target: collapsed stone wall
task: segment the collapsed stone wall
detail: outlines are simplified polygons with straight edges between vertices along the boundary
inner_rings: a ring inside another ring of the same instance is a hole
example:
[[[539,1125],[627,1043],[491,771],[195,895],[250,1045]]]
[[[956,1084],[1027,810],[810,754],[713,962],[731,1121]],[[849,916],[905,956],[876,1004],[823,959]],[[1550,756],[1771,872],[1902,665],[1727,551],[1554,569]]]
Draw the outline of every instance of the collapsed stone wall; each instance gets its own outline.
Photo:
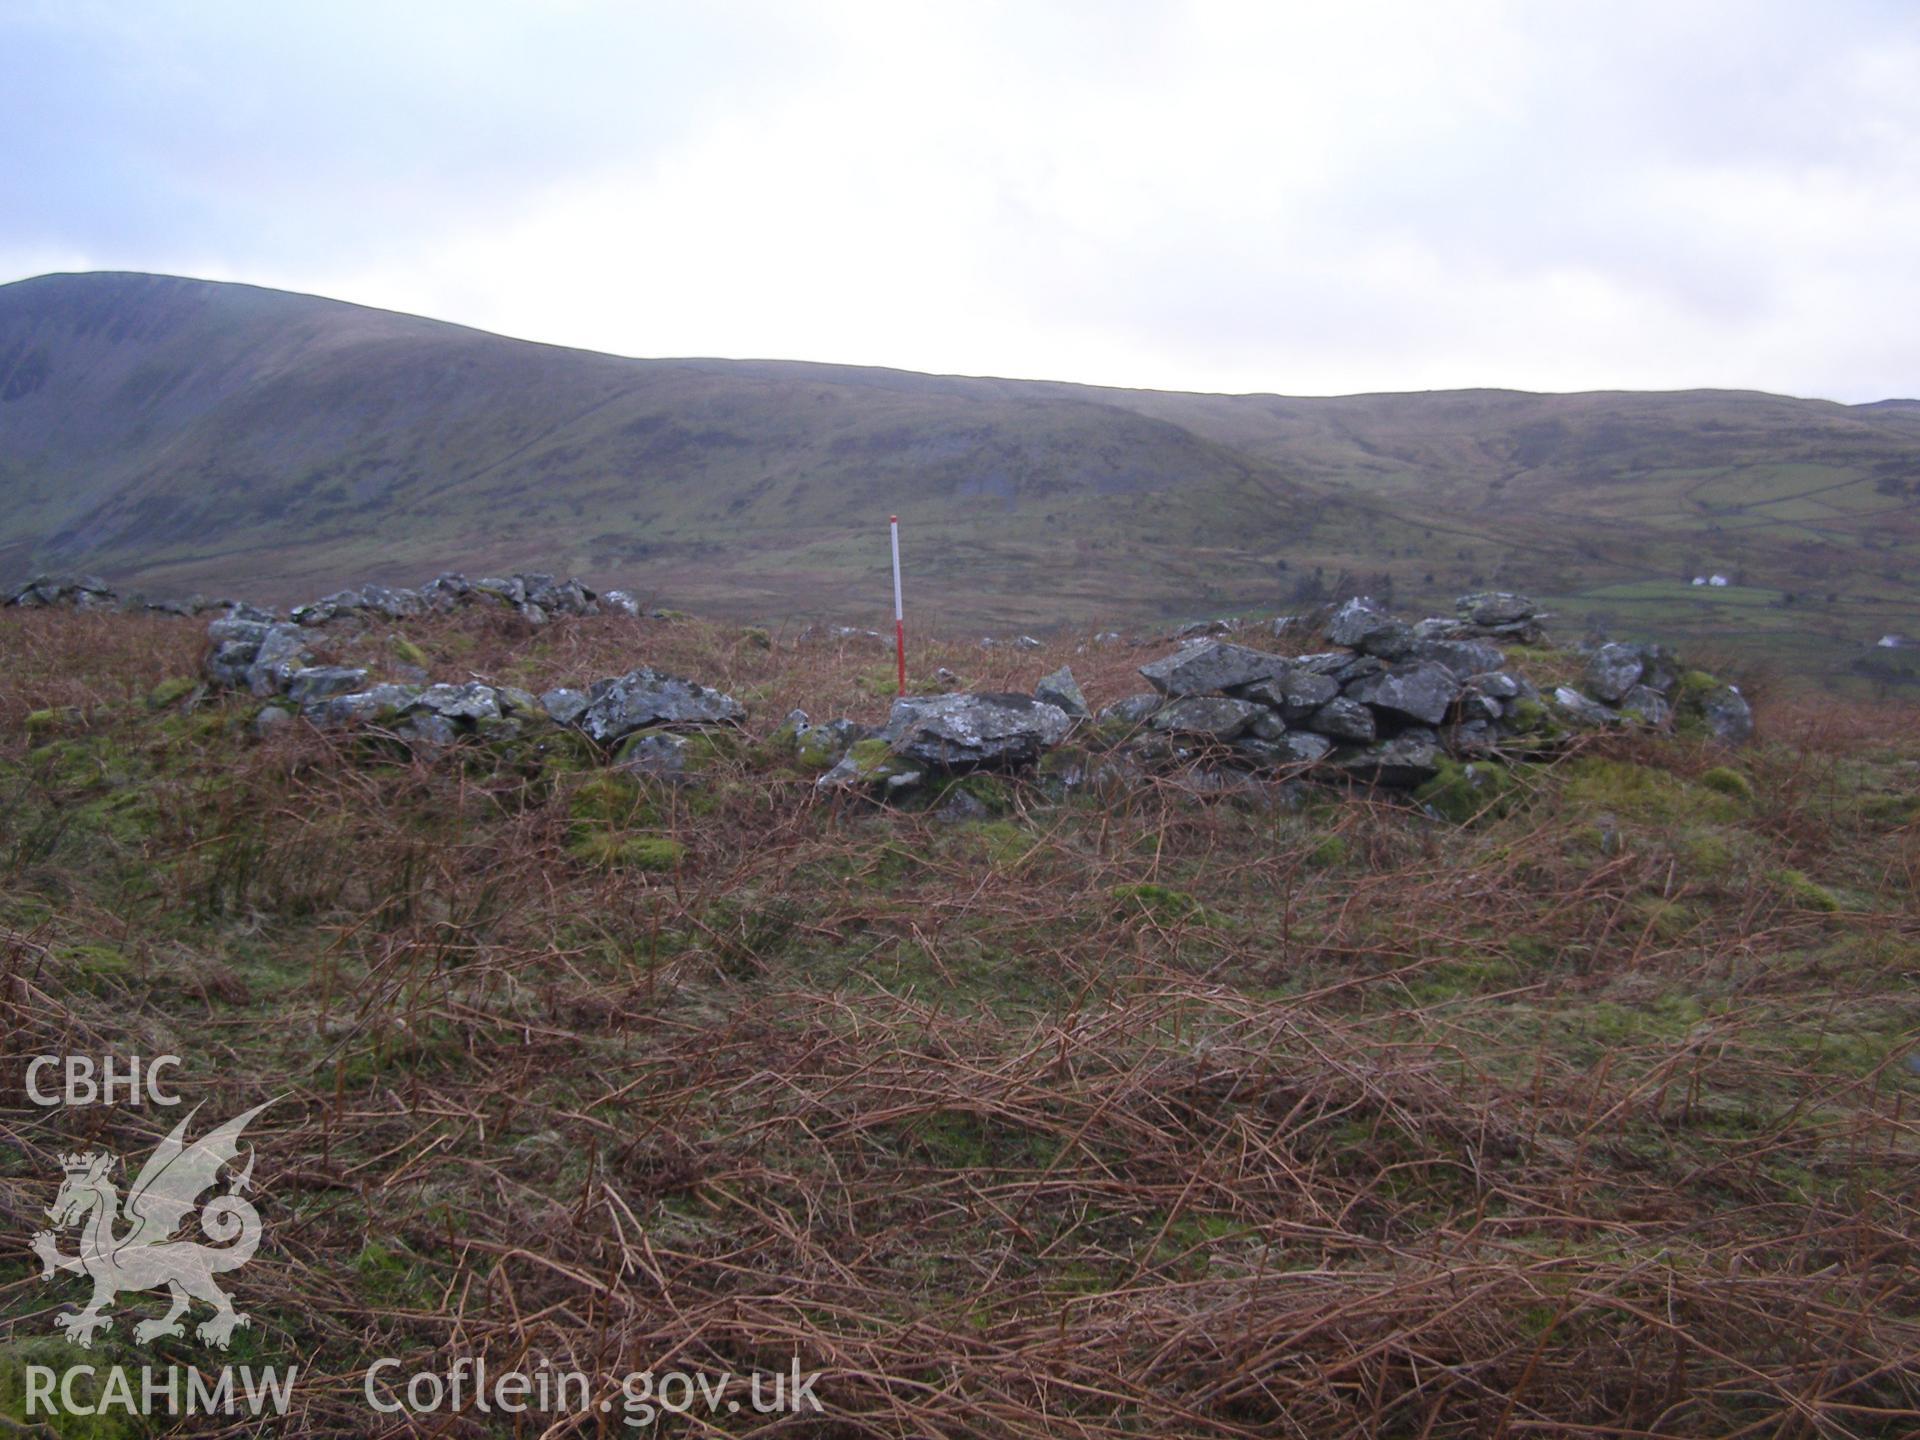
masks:
[[[1588,656],[1581,686],[1543,691],[1513,664],[1499,642],[1540,643],[1542,615],[1524,596],[1463,596],[1456,615],[1408,623],[1361,596],[1326,613],[1317,625],[1327,648],[1286,656],[1201,634],[1138,669],[1150,688],[1092,713],[1068,667],[1043,678],[1033,694],[960,693],[896,700],[886,725],[871,727],[843,718],[816,725],[803,711],[791,713],[769,742],[818,775],[820,791],[900,799],[968,771],[1038,770],[1055,789],[1129,781],[1172,770],[1228,779],[1316,778],[1385,788],[1416,789],[1452,766],[1485,767],[1549,750],[1574,736],[1601,728],[1690,729],[1730,744],[1752,736],[1752,713],[1737,688],[1683,667],[1660,645],[1607,644]],[[748,712],[734,697],[649,667],[540,694],[474,682],[370,685],[364,669],[316,665],[306,629],[349,610],[332,596],[324,619],[303,606],[302,623],[238,605],[209,626],[208,679],[277,702],[260,713],[262,729],[301,717],[319,726],[376,725],[411,746],[439,747],[467,738],[505,738],[546,726],[579,734],[615,767],[687,779],[716,748],[700,738],[741,726]],[[392,603],[390,593],[344,592],[368,610]],[[551,596],[531,587],[515,603],[548,607]]]
[[[291,609],[288,617],[296,624],[314,626],[345,618],[370,617],[393,620],[481,605],[508,608],[535,625],[560,615],[583,616],[610,613],[640,616],[640,604],[622,590],[597,592],[577,578],[559,580],[548,574],[526,573],[474,579],[449,571],[417,587],[392,587],[370,584],[337,592]],[[250,614],[264,614],[230,599],[210,599],[196,594],[183,600],[155,600],[136,594],[124,595],[96,576],[57,577],[41,574],[0,593],[0,607],[146,611],[191,616],[218,610],[246,609]]]
[[[529,622],[539,625],[556,616],[589,616],[608,612],[636,617],[641,614],[639,603],[622,590],[597,592],[575,577],[560,581],[549,574],[527,573],[472,579],[449,571],[418,587],[401,588],[370,585],[340,591],[294,608],[289,615],[295,623],[311,626],[360,615],[395,620],[426,614],[441,614],[479,604],[509,608]]]
[[[730,696],[644,666],[581,690],[558,686],[539,696],[519,688],[481,683],[368,684],[369,672],[363,668],[317,665],[301,625],[242,605],[209,625],[205,676],[216,685],[283,702],[263,709],[256,724],[264,730],[300,717],[320,726],[379,725],[410,744],[436,748],[469,737],[501,739],[517,736],[530,727],[555,726],[576,730],[601,747],[616,747],[637,733],[661,727],[694,727],[743,722],[746,710]],[[618,763],[639,763],[642,756],[615,749]],[[667,755],[677,747],[665,740],[645,753]]]
[[[1535,645],[1544,638],[1537,609],[1524,596],[1462,596],[1457,617],[1432,617],[1410,625],[1361,596],[1332,612],[1321,631],[1329,649],[1285,657],[1222,641],[1196,640],[1139,671],[1154,689],[1103,710],[1100,721],[1145,727],[1149,736],[1131,742],[1131,752],[1144,759],[1164,758],[1196,743],[1220,748],[1252,765],[1323,765],[1356,779],[1387,785],[1416,785],[1436,772],[1440,757],[1468,760],[1537,747],[1581,730],[1617,726],[1668,728],[1678,719],[1734,744],[1751,736],[1751,710],[1737,688],[1681,669],[1667,650],[1653,645],[1605,645],[1591,658],[1582,689],[1561,686],[1545,696],[1495,642],[1504,639]]]
[[[1579,733],[1608,728],[1689,729],[1733,745],[1752,737],[1752,711],[1736,687],[1683,667],[1660,645],[1605,644],[1588,659],[1582,688],[1559,686],[1545,696],[1495,642],[1543,642],[1542,614],[1527,597],[1502,593],[1461,597],[1457,615],[1408,623],[1361,596],[1333,609],[1318,627],[1329,648],[1304,655],[1280,655],[1213,638],[1211,627],[1138,671],[1151,687],[1090,715],[1069,669],[1047,676],[1032,695],[958,695],[897,701],[887,727],[859,736],[819,785],[897,795],[948,773],[1039,764],[1060,784],[1111,783],[1171,769],[1222,777],[1270,775],[1330,779],[1395,789],[1418,789],[1450,766],[1485,766],[1555,748]]]
[[[62,608],[87,611],[151,612],[190,616],[228,608],[238,602],[195,595],[182,600],[150,599],[137,593],[123,595],[101,578],[90,576],[56,576],[41,573],[0,593],[0,608]]]

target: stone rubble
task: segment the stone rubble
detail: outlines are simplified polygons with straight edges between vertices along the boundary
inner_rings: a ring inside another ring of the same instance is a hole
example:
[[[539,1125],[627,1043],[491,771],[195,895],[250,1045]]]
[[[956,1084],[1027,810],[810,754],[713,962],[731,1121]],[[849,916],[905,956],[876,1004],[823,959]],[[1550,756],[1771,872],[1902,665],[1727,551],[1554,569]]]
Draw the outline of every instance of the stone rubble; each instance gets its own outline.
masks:
[[[397,620],[428,613],[445,613],[472,605],[494,605],[510,609],[532,624],[542,624],[559,615],[581,617],[613,612],[637,618],[641,612],[637,601],[621,590],[597,592],[576,578],[561,580],[543,573],[518,573],[504,577],[470,578],[448,571],[416,588],[397,588],[372,584],[341,591],[293,608],[290,614],[294,623],[310,626],[323,625],[340,618],[363,617]]]
[[[965,694],[897,702],[892,722],[876,735],[842,734],[840,759],[818,782],[822,789],[893,796],[945,775],[1041,763],[1043,774],[1069,788],[1116,775],[1137,781],[1158,767],[1177,766],[1187,775],[1309,775],[1392,789],[1417,789],[1448,770],[1483,784],[1491,761],[1536,756],[1591,728],[1689,726],[1726,744],[1751,738],[1751,711],[1735,687],[1681,668],[1661,646],[1606,646],[1588,662],[1588,692],[1562,685],[1548,698],[1512,665],[1496,640],[1535,645],[1544,639],[1542,612],[1527,598],[1505,592],[1461,597],[1457,615],[1407,623],[1363,596],[1329,610],[1322,630],[1333,649],[1297,656],[1277,655],[1218,638],[1226,627],[1196,626],[1173,652],[1138,668],[1153,690],[1115,701],[1077,730],[1084,699],[1066,666],[1041,680],[1033,697]]]
[[[1007,693],[961,694],[895,700],[889,722],[881,734],[895,754],[943,773],[980,768],[1011,768],[1032,763],[1066,738],[1073,722],[1060,707],[1027,695]]]
[[[599,681],[589,692],[589,703],[572,723],[600,745],[612,744],[637,731],[661,725],[705,725],[740,722],[747,711],[732,697],[690,681],[642,666],[616,679]]]
[[[1034,693],[1036,699],[1059,708],[1073,721],[1091,718],[1087,703],[1068,666],[1063,666],[1044,678],[1036,685]]]
[[[105,581],[93,576],[57,576],[39,574],[0,593],[0,608],[66,608],[83,611],[153,612],[192,617],[211,611],[231,608],[236,602],[193,595],[181,600],[151,599],[139,594],[123,595]]]
[[[1100,711],[1097,725],[1138,758],[1153,762],[1228,764],[1257,770],[1315,768],[1364,783],[1414,789],[1439,774],[1448,763],[1536,752],[1583,730],[1632,726],[1663,729],[1684,721],[1721,743],[1740,744],[1752,736],[1751,710],[1737,688],[1681,667],[1658,645],[1604,644],[1588,659],[1583,690],[1561,685],[1546,701],[1493,640],[1540,643],[1544,616],[1526,596],[1493,592],[1460,598],[1457,617],[1436,617],[1409,625],[1366,597],[1355,597],[1329,611],[1321,632],[1337,649],[1289,658],[1218,639],[1192,638],[1173,653],[1139,668],[1157,694],[1130,697]]]
[[[532,724],[575,730],[609,750],[637,732],[664,727],[735,726],[746,717],[746,709],[732,697],[694,682],[641,666],[621,676],[601,680],[585,691],[559,687],[537,697],[522,689],[476,681],[419,685],[367,684],[368,672],[361,668],[316,665],[301,625],[243,605],[208,625],[209,651],[203,666],[206,678],[219,687],[245,690],[320,725],[380,724],[410,742],[440,747],[468,735],[511,736]]]
[[[632,596],[620,590],[597,592],[578,579],[557,580],[552,575],[531,573],[473,580],[451,571],[413,588],[368,584],[293,607],[289,617],[297,625],[323,625],[339,618],[358,616],[397,620],[430,613],[445,613],[467,605],[494,604],[510,608],[534,624],[560,615],[587,616],[609,612],[639,618],[642,609]],[[136,594],[123,596],[105,581],[91,576],[59,577],[41,574],[0,593],[0,606],[131,611],[143,610],[187,616],[236,608],[237,602],[194,595],[182,600],[152,600]],[[666,618],[668,612],[654,611],[651,618]]]
[[[1202,632],[1137,669],[1150,688],[1092,712],[1068,665],[1042,678],[1032,694],[958,692],[901,698],[882,728],[791,713],[771,741],[812,773],[821,792],[893,797],[972,772],[1038,769],[1054,789],[1141,783],[1156,771],[1215,776],[1211,789],[1236,794],[1247,780],[1314,778],[1409,790],[1463,767],[1476,774],[1553,749],[1582,733],[1619,728],[1679,729],[1736,745],[1753,737],[1752,710],[1736,687],[1685,667],[1661,645],[1602,642],[1588,652],[1578,685],[1559,685],[1546,696],[1512,664],[1501,643],[1538,644],[1543,616],[1527,598],[1503,592],[1461,597],[1455,615],[1409,623],[1362,596],[1321,613],[1326,650],[1283,656]],[[472,582],[446,575],[414,591],[367,585],[297,609],[290,619],[235,603],[208,625],[207,680],[323,726],[373,725],[416,746],[437,747],[468,737],[507,738],[528,730],[575,733],[615,767],[685,783],[713,754],[729,754],[748,712],[735,697],[645,665],[581,688],[558,686],[541,695],[485,682],[372,684],[364,668],[319,664],[306,642],[315,626],[351,612],[398,618],[473,603],[499,603],[527,615],[588,614],[611,599],[573,583],[525,575]],[[90,580],[52,586],[38,579],[9,593],[8,604],[97,606],[107,592]],[[284,724],[261,713],[256,733]]]

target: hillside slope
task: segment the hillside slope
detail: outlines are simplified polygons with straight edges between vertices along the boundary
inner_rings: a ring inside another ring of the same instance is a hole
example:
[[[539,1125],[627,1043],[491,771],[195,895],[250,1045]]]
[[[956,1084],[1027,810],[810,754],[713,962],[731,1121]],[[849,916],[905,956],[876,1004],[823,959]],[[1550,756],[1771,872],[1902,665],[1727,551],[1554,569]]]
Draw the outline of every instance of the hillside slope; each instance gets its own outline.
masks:
[[[794,1366],[821,1373],[817,1421],[548,1410],[539,1427],[575,1433],[1235,1440],[1259,1437],[1911,1437],[1920,1401],[1920,988],[1912,983],[1920,921],[1920,705],[1763,699],[1752,747],[1616,733],[1460,769],[1427,794],[1444,819],[1384,793],[1164,764],[1134,783],[1100,740],[1046,771],[939,776],[879,804],[824,797],[816,786],[846,739],[799,738],[785,715],[884,720],[887,668],[859,645],[741,642],[737,624],[588,617],[534,630],[477,607],[406,620],[404,662],[382,628],[325,627],[310,637],[326,659],[388,678],[482,674],[537,694],[647,664],[751,699],[742,728],[706,727],[672,777],[621,767],[578,731],[513,719],[445,745],[313,728],[244,690],[200,689],[205,619],[0,609],[0,1077],[0,1200],[21,1238],[0,1256],[0,1432],[52,1434],[24,1403],[26,1365],[70,1366],[86,1276],[48,1272],[30,1245],[76,1147],[144,1157],[176,1116],[203,1105],[194,1134],[265,1103],[248,1172],[265,1239],[230,1291],[251,1317],[232,1358],[300,1372],[295,1412],[252,1429],[296,1437],[423,1433],[501,1440],[536,1428],[500,1411],[371,1418],[368,1357],[394,1356],[397,1374],[511,1373],[533,1352],[590,1373],[596,1398],[643,1365],[715,1376]],[[915,679],[949,666],[970,690],[1024,692],[1068,661],[1095,708],[1138,690],[1142,652],[1060,636],[1031,649],[930,641],[914,653]],[[25,1056],[166,1053],[184,1107],[25,1105]],[[126,1342],[162,1297],[126,1290],[90,1357],[129,1368],[208,1345]],[[1542,684],[1581,673],[1570,653],[1534,650],[1526,670]],[[237,1434],[231,1417],[154,1431]]]
[[[53,275],[0,287],[0,577],[44,566],[86,566],[157,591],[215,587],[292,600],[350,574],[411,581],[437,569],[538,564],[737,614],[863,616],[887,604],[879,525],[890,510],[906,515],[915,601],[957,623],[1030,626],[1273,608],[1346,584],[1393,587],[1407,604],[1490,583],[1537,589],[1579,619],[1725,639],[1807,670],[1829,669],[1885,629],[1912,629],[1920,530],[1920,407],[1848,406],[1747,393],[1534,395],[1491,391],[1319,398],[1185,395],[784,362],[626,359],[501,338],[448,324],[252,287],[143,275]],[[1705,596],[1685,580],[1708,570],[1740,582]]]

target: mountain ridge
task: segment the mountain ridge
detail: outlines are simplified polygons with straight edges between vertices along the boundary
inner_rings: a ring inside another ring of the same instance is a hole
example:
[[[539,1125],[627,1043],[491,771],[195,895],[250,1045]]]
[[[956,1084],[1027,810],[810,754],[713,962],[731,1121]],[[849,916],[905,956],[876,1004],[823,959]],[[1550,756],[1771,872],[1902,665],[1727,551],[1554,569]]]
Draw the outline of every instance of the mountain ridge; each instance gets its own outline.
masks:
[[[1631,626],[1657,616],[1806,670],[1834,645],[1911,614],[1920,486],[1920,406],[1894,399],[1854,405],[1736,390],[1539,392],[1487,389],[1323,396],[1213,395],[778,359],[635,358],[497,335],[453,322],[264,287],[129,272],[75,272],[0,285],[0,573],[80,564],[153,589],[240,588],[274,599],[302,599],[343,573],[404,581],[443,569],[539,564],[745,616],[858,615],[886,604],[884,547],[873,538],[889,512],[907,517],[910,596],[957,624],[1036,626],[1280,607],[1347,584],[1387,589],[1412,602],[1496,583],[1545,593],[1580,615]],[[1747,594],[1699,611],[1685,581],[1698,566],[1740,571]]]
[[[305,301],[424,326],[440,327],[483,338],[608,359],[694,366],[783,367],[893,375],[924,380],[982,381],[1024,386],[1062,386],[1084,391],[1255,400],[1347,401],[1481,395],[1544,398],[1705,395],[1778,399],[1850,409],[1885,407],[1920,407],[1920,398],[1894,397],[1854,402],[1736,387],[1689,387],[1649,390],[1615,387],[1558,391],[1491,385],[1302,394],[1271,391],[1188,391],[1156,386],[1113,385],[1045,377],[947,371],[917,371],[908,367],[845,361],[818,361],[776,356],[644,356],[507,334],[462,322],[304,291],[231,280],[214,280],[165,272],[100,270],[92,271],[52,271],[0,283],[0,294],[22,287],[69,281],[113,281],[156,282]]]

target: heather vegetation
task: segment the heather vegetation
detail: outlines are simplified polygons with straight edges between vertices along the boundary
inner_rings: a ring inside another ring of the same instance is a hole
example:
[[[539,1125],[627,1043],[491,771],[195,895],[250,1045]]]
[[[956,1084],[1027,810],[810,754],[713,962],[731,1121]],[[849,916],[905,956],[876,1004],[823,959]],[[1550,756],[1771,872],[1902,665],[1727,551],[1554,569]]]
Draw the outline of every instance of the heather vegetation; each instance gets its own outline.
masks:
[[[1417,796],[1334,785],[1204,787],[1172,768],[1121,787],[1064,789],[1039,772],[955,776],[891,805],[825,791],[787,713],[883,721],[893,689],[888,646],[867,636],[607,615],[536,624],[503,608],[318,629],[318,663],[542,691],[647,665],[733,695],[749,713],[673,776],[619,771],[579,732],[551,729],[412,748],[371,727],[259,726],[260,699],[202,684],[207,629],[194,619],[49,610],[0,612],[0,1022],[5,1028],[0,1414],[19,1416],[19,1368],[50,1345],[54,1294],[26,1247],[78,1125],[122,1154],[150,1148],[165,1126],[129,1107],[53,1121],[21,1104],[23,1055],[180,1052],[186,1098],[225,1116],[281,1094],[256,1127],[263,1247],[232,1287],[254,1318],[232,1355],[301,1363],[299,1433],[368,1434],[359,1373],[373,1353],[422,1369],[480,1353],[502,1368],[536,1355],[609,1376],[636,1365],[821,1370],[822,1436],[1888,1436],[1911,1434],[1920,1405],[1920,1056],[1920,712],[1749,686],[1759,738],[1735,751],[1700,737],[1597,729],[1512,767],[1494,794],[1446,773]],[[913,687],[1025,692],[1067,662],[1094,710],[1142,688],[1135,668],[1166,653],[1082,636],[982,649],[974,636],[916,643]],[[1581,678],[1582,658],[1542,646],[1523,657],[1541,686]],[[484,1434],[502,1417],[467,1416],[445,1433]],[[95,1360],[135,1356],[123,1325]]]

